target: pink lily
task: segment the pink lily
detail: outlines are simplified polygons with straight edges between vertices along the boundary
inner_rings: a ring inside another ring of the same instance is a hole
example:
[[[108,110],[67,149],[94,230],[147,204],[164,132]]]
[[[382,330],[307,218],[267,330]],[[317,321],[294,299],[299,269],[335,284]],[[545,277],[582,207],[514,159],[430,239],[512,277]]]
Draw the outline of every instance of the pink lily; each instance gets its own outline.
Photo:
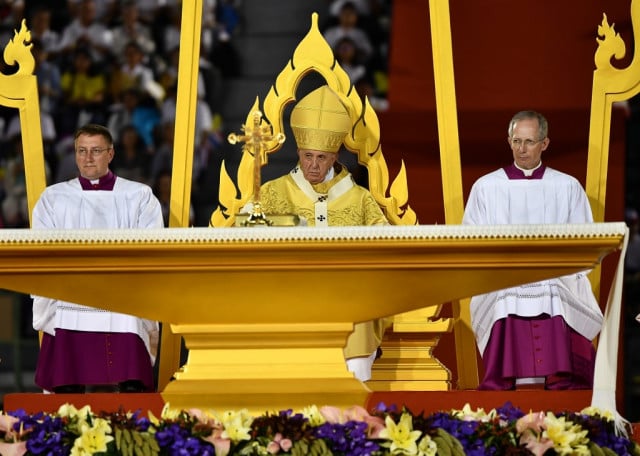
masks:
[[[20,442],[10,443],[0,442],[0,454],[4,456],[23,456],[27,451],[26,444],[25,440]]]

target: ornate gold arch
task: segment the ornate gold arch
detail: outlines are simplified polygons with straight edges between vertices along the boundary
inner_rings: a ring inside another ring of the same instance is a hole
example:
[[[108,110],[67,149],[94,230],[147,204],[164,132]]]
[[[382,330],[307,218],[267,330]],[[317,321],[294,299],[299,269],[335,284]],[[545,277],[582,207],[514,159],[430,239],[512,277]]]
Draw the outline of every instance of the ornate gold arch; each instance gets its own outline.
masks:
[[[354,127],[345,140],[345,147],[357,155],[359,163],[367,167],[369,178],[369,189],[391,223],[397,225],[410,225],[418,223],[416,215],[408,203],[408,191],[405,167],[403,161],[400,170],[390,186],[388,170],[380,142],[380,125],[376,114],[366,98],[363,102],[351,83],[347,74],[337,62],[330,47],[318,29],[318,14],[313,12],[310,30],[297,47],[288,63],[278,76],[269,91],[261,108],[257,97],[245,120],[246,127],[253,123],[253,113],[260,110],[263,114],[261,125],[270,125],[272,138],[276,138],[280,133],[284,134],[283,115],[286,106],[295,100],[296,91],[301,80],[311,72],[319,73],[338,95],[348,110]],[[254,194],[254,156],[245,152],[241,159],[236,178],[237,186],[228,174],[223,162],[220,177],[219,206],[211,216],[210,225],[214,227],[233,226],[236,215]],[[269,154],[279,151],[283,143],[273,139],[265,144],[260,162],[267,165]]]

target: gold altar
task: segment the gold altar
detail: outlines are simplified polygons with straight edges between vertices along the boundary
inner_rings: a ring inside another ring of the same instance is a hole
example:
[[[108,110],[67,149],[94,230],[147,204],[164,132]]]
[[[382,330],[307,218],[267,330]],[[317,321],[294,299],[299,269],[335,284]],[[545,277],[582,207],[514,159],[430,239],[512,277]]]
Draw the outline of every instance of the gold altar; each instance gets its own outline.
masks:
[[[188,361],[162,391],[163,399],[173,407],[247,408],[257,412],[326,404],[346,407],[364,402],[369,390],[346,369],[342,350],[353,323],[404,312],[503,287],[592,268],[607,254],[618,248],[625,228],[623,223],[590,225],[477,227],[421,226],[325,228],[183,228],[155,230],[74,230],[64,231],[0,230],[0,287],[53,297],[172,323],[173,332],[183,336],[190,351]]]

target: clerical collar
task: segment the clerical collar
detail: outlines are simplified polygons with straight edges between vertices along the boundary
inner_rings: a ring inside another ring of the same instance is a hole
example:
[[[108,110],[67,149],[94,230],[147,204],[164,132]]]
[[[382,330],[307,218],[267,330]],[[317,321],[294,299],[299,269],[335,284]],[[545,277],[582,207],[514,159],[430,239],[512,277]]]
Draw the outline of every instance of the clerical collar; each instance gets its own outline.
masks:
[[[546,167],[540,162],[537,167],[529,170],[526,170],[519,167],[514,163],[510,165],[503,168],[507,176],[510,180],[523,179],[542,179],[543,176],[546,169]]]
[[[83,190],[99,190],[112,191],[115,185],[116,177],[110,170],[106,175],[103,176],[98,179],[92,180],[87,179],[81,176],[79,178],[80,183]]]

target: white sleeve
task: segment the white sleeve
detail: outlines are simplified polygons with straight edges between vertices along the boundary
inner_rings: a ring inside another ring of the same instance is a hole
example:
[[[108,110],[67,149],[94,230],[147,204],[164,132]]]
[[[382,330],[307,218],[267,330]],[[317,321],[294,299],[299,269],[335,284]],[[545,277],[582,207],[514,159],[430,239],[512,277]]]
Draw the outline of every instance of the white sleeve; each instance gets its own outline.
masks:
[[[570,198],[571,198],[569,219],[569,223],[593,223],[593,217],[588,198],[581,184],[576,180],[573,186],[572,185]]]
[[[55,335],[54,321],[57,305],[57,300],[40,296],[32,295],[33,300],[32,313],[32,324],[34,329],[38,331],[43,331],[52,335]]]
[[[140,203],[140,212],[138,220],[138,228],[163,228],[164,224],[161,206],[158,200],[153,193],[150,187],[142,192]]]
[[[56,228],[55,220],[49,192],[45,189],[36,203],[33,210],[32,217],[31,227],[37,229],[51,229]]]
[[[472,186],[463,215],[462,224],[469,225],[477,225],[486,223],[484,214],[486,210],[485,204],[479,196],[481,192],[477,183]]]

